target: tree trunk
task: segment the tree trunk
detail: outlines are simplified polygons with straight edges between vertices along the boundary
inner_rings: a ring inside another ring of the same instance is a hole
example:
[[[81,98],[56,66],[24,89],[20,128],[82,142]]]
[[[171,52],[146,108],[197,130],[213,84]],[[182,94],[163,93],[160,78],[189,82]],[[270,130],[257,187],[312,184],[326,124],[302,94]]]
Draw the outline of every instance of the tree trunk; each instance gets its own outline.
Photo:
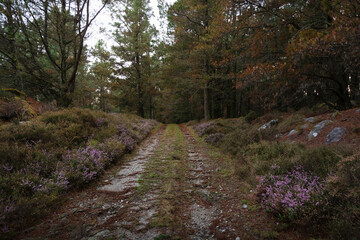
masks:
[[[206,80],[204,88],[204,118],[205,120],[209,120],[210,119],[209,110],[209,94],[208,83]]]

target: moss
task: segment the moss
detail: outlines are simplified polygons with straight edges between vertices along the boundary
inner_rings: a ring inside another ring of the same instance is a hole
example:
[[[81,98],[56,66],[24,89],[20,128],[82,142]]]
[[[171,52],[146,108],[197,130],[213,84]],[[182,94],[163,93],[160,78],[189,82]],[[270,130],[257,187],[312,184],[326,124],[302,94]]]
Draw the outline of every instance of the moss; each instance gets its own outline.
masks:
[[[27,95],[23,92],[17,89],[9,88],[2,88],[0,92],[10,93],[18,97],[20,97],[25,98],[26,96]]]
[[[251,110],[251,112],[250,110],[244,118],[244,120],[248,123],[250,123],[258,117],[258,114],[254,111]]]

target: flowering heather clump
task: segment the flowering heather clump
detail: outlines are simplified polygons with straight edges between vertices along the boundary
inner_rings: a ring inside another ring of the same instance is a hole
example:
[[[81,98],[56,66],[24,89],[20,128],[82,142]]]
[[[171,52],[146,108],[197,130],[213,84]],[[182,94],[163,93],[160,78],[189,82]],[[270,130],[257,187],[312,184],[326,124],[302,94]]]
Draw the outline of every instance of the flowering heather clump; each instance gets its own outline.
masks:
[[[214,145],[220,141],[222,140],[225,135],[226,134],[220,133],[213,133],[215,134],[211,134],[205,138],[205,142],[209,143],[210,144]]]
[[[202,136],[208,133],[210,129],[214,127],[214,123],[210,122],[205,122],[207,123],[203,123],[198,125],[194,127],[195,132],[200,136]]]
[[[262,191],[261,196],[261,204],[263,208],[275,213],[277,213],[288,219],[292,219],[300,216],[305,213],[305,210],[309,207],[314,207],[318,208],[326,206],[327,202],[326,198],[323,196],[325,188],[324,181],[322,181],[316,176],[312,176],[304,171],[302,167],[298,167],[285,175],[271,175],[267,176],[260,181]],[[271,170],[276,170],[279,166],[273,165]]]
[[[151,120],[146,120],[140,127],[139,132],[145,136],[149,134],[153,127],[153,121]]]
[[[131,132],[127,129],[125,125],[118,125],[117,127],[120,134],[120,138],[122,143],[123,143],[126,148],[127,151],[130,152],[135,148],[136,142],[136,141],[132,136]]]
[[[100,117],[98,117],[97,119],[96,117],[95,123],[96,127],[100,127],[105,125],[106,123],[105,119]]]
[[[121,134],[121,138],[122,142],[126,147],[126,148],[129,152],[133,151],[134,147],[135,149],[136,142],[131,136],[123,134],[122,136]]]
[[[13,202],[4,203],[1,199],[0,197],[0,232],[6,233],[9,232],[9,229],[6,223],[6,218],[15,210],[15,206]]]
[[[94,179],[98,174],[103,171],[106,164],[112,160],[107,153],[96,148],[91,146],[84,148],[80,148],[74,152],[67,151],[69,152],[63,157],[63,162],[59,162],[55,174],[59,182],[66,182],[68,177],[68,179],[83,182],[81,181],[87,182]]]

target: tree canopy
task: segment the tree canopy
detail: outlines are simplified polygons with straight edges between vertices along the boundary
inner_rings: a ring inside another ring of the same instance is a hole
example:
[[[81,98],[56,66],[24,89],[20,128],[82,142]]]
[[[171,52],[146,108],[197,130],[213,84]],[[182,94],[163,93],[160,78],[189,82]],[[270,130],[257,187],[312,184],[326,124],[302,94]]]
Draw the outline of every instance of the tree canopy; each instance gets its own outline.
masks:
[[[56,99],[61,106],[78,105],[99,108],[108,111],[135,112],[139,115],[169,122],[182,122],[194,119],[244,116],[252,110],[260,114],[272,110],[298,109],[324,103],[331,108],[342,110],[359,105],[360,101],[359,73],[360,69],[360,3],[356,0],[333,1],[327,0],[311,0],[307,1],[293,0],[179,0],[167,8],[162,8],[161,13],[166,13],[168,20],[168,35],[172,41],[161,41],[154,26],[149,23],[152,13],[148,0],[122,1],[111,2],[114,29],[112,36],[116,43],[108,49],[101,43],[89,51],[96,61],[86,61],[88,52],[84,44],[87,31],[97,13],[90,15],[89,10],[89,0],[75,1],[62,0],[20,1],[3,0],[0,4],[0,67],[2,87],[11,87],[19,89],[40,100]],[[92,99],[72,102],[80,96]],[[96,94],[86,94],[84,89],[92,89]]]

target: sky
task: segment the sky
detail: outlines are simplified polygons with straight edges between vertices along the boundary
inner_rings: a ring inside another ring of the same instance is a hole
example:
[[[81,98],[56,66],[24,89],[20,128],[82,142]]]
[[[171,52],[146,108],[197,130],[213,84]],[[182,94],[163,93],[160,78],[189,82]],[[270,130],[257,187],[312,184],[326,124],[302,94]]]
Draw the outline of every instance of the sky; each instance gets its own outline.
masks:
[[[110,32],[112,28],[111,25],[112,20],[110,12],[106,7],[97,17],[94,22],[90,27],[88,31],[89,36],[87,40],[86,39],[86,43],[89,47],[93,47],[101,38],[106,43],[108,50],[114,43]],[[154,12],[154,16],[150,20],[151,24],[152,24],[161,32],[166,32],[166,24],[162,24],[162,28],[159,17],[159,13],[157,5],[158,5],[158,0],[150,0],[150,6]],[[101,5],[101,0],[95,0],[93,9],[98,9]],[[165,0],[165,2],[169,4],[173,4],[176,0]],[[108,33],[104,33],[100,32],[100,27],[105,28]]]

